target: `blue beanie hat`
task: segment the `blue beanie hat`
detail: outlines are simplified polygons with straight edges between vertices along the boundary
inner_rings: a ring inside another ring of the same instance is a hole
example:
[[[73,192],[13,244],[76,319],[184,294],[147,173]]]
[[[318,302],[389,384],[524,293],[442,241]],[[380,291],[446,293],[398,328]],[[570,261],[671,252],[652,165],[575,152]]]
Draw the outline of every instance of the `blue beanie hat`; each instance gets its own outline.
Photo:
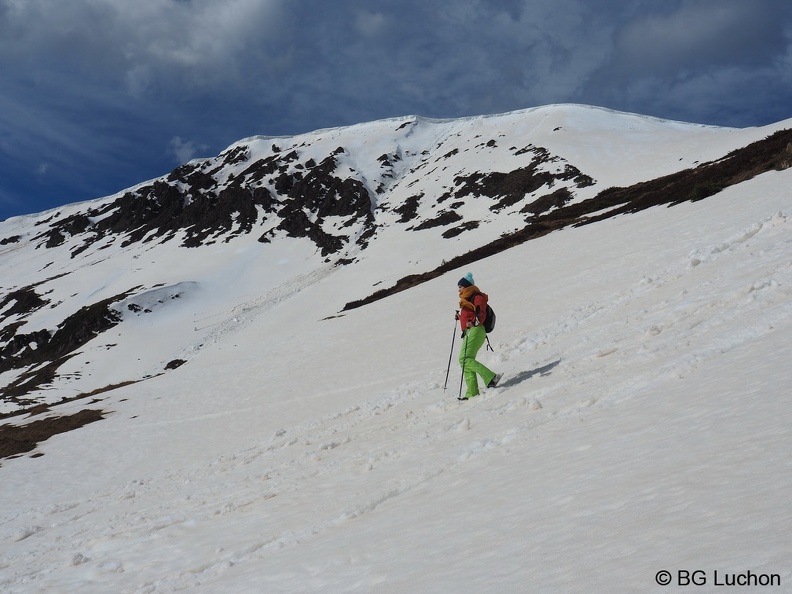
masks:
[[[458,281],[458,286],[465,287],[469,287],[475,284],[472,273],[468,272],[463,278]]]

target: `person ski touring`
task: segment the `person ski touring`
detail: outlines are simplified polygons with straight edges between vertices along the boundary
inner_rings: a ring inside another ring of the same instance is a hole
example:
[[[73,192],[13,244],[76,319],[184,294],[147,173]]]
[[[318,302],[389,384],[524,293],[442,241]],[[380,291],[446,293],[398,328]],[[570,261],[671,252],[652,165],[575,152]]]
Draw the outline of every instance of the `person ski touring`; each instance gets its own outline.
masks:
[[[458,283],[459,301],[460,309],[455,318],[460,322],[463,340],[461,345],[459,361],[467,388],[465,396],[461,397],[461,386],[459,400],[465,400],[479,395],[479,389],[477,375],[481,376],[487,388],[492,388],[496,386],[502,375],[492,371],[476,359],[476,355],[487,339],[484,323],[486,318],[488,296],[480,291],[475,284],[472,273],[467,273]]]

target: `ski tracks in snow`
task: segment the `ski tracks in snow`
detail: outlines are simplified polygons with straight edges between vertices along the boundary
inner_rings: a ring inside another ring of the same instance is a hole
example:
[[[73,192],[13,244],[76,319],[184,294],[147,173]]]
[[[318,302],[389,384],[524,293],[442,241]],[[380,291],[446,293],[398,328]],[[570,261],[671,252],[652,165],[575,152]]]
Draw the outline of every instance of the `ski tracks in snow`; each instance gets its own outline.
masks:
[[[94,584],[97,592],[110,586],[116,573],[139,572],[142,580],[135,592],[171,592],[200,587],[234,567],[268,561],[281,550],[294,548],[370,513],[476,457],[501,451],[520,431],[516,422],[503,423],[504,414],[515,413],[527,425],[534,411],[525,397],[487,394],[478,401],[475,416],[441,390],[440,384],[407,383],[338,412],[278,430],[269,438],[245,450],[173,473],[139,478],[111,490],[95,494],[89,502],[68,502],[45,509],[29,510],[0,527],[0,540],[12,539],[18,545],[0,557],[0,567],[8,577],[0,579],[0,587],[7,592],[28,592],[31,584],[41,592],[60,582],[65,572],[79,575],[83,584]],[[52,566],[51,559],[60,558],[60,566]],[[195,559],[206,559],[196,567]]]
[[[504,456],[516,448],[528,448],[554,420],[586,416],[593,409],[615,406],[648,388],[670,385],[726,352],[788,325],[792,315],[792,265],[777,246],[792,241],[791,218],[779,212],[723,241],[668,260],[664,267],[648,271],[625,291],[576,307],[569,315],[535,331],[507,336],[490,357],[492,367],[505,373],[502,385],[468,402],[458,403],[454,383],[444,392],[440,382],[444,369],[423,380],[404,384],[327,415],[285,428],[239,452],[171,473],[140,478],[101,493],[86,502],[65,501],[42,509],[30,509],[0,524],[0,540],[15,544],[0,555],[0,589],[9,593],[43,591],[70,578],[105,592],[119,572],[137,572],[140,582],[131,592],[169,592],[206,587],[226,572],[264,562],[271,566],[279,551],[299,547],[387,505],[398,505],[401,497],[482,456]],[[252,314],[291,293],[287,286],[280,293],[243,305],[240,313]],[[747,314],[762,322],[739,333],[729,332],[730,320]],[[294,282],[293,291],[314,281],[313,277]],[[706,268],[708,281],[702,284],[696,276]],[[229,332],[223,325],[213,332]]]
[[[216,313],[203,312],[194,316],[194,332],[198,333],[201,338],[183,352],[181,356],[189,356],[209,346],[220,342],[228,336],[245,328],[254,320],[262,314],[269,314],[273,308],[305,289],[323,280],[337,270],[336,266],[332,264],[327,264],[305,274],[298,275],[271,289],[266,294],[249,299],[236,305],[229,311],[223,311]]]
[[[684,256],[676,256],[663,268],[647,271],[627,289],[604,299],[580,305],[570,315],[498,349],[502,351],[501,360],[518,359],[529,353],[538,354],[551,353],[564,360],[557,373],[560,381],[552,400],[560,407],[555,414],[572,413],[595,404],[613,405],[646,388],[694,373],[699,367],[734,349],[788,325],[792,315],[792,264],[783,255],[789,251],[783,245],[792,241],[792,217],[777,213],[715,244],[703,246]],[[735,333],[729,330],[732,320],[742,317],[761,320],[758,324]],[[631,373],[613,373],[614,367],[631,368]],[[620,383],[614,383],[612,378],[628,378]]]

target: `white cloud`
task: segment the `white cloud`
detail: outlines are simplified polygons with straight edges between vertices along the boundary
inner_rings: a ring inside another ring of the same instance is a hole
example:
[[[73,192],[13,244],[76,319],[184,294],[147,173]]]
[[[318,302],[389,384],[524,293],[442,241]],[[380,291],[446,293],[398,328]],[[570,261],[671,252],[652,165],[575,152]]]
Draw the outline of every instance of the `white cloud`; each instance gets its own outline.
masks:
[[[169,149],[171,153],[175,158],[177,162],[183,164],[195,158],[202,152],[205,152],[209,148],[207,145],[201,144],[191,141],[186,141],[177,136],[172,138],[169,144]]]
[[[385,22],[385,16],[380,12],[373,12],[375,13],[365,11],[358,13],[355,19],[355,26],[359,33],[360,33],[366,37],[371,37],[377,34],[382,28]]]
[[[169,82],[206,87],[224,84],[236,64],[245,60],[246,51],[257,46],[264,39],[277,34],[282,0],[229,0],[219,3],[212,0],[175,1],[151,0],[99,0],[92,2],[68,2],[54,4],[46,0],[24,0],[0,15],[0,62],[6,61],[21,72],[32,65],[56,68],[91,77],[123,82],[134,97],[151,88],[169,87]]]

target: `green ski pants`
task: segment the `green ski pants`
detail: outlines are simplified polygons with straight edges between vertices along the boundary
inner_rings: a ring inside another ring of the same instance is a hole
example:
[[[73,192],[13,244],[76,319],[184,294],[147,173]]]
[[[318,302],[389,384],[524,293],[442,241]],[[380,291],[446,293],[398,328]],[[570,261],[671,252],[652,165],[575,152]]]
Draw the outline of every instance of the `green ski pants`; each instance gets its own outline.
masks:
[[[484,381],[485,386],[490,383],[496,374],[474,358],[486,340],[486,332],[483,326],[476,326],[467,329],[461,347],[459,360],[467,387],[466,397],[469,398],[479,395],[479,390],[477,378],[477,374],[481,376]]]

